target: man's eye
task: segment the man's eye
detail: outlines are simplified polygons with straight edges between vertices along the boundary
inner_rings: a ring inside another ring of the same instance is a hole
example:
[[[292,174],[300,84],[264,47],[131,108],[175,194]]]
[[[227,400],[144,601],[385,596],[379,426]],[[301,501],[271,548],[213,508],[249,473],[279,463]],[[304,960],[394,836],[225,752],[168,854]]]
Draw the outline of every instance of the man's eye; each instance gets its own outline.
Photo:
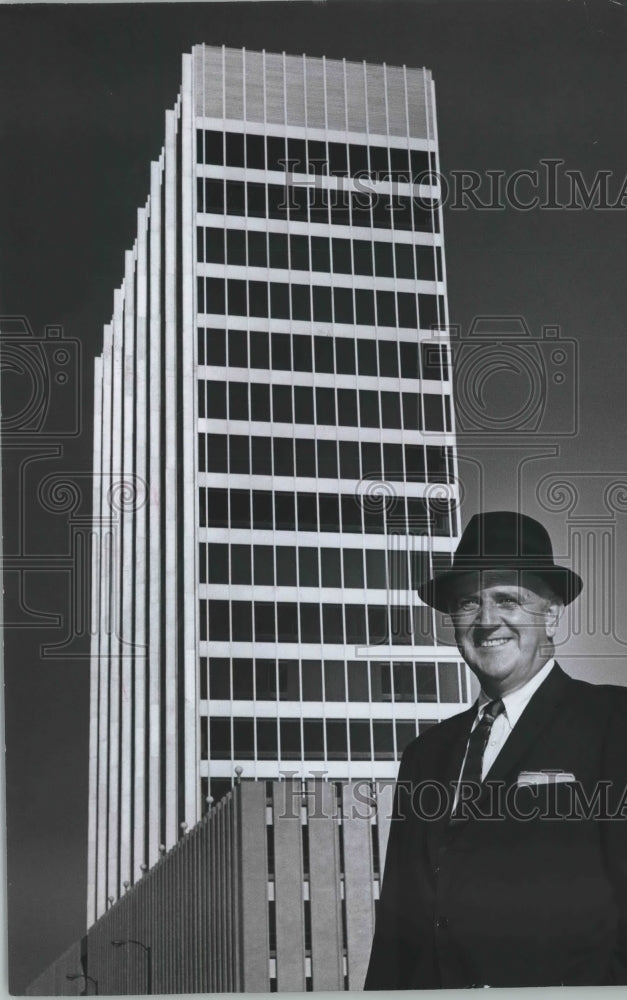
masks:
[[[477,601],[471,600],[469,599],[458,602],[458,610],[463,611],[472,611],[477,609],[479,605]]]
[[[518,601],[514,598],[504,598],[499,602],[501,606],[507,607],[509,608],[518,606]]]

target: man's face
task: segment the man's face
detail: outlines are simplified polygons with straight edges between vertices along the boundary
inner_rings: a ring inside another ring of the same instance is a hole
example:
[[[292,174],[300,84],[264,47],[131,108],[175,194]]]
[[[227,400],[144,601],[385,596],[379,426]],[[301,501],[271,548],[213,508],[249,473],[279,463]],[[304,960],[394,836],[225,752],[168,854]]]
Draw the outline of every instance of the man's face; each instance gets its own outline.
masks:
[[[523,585],[516,573],[504,571],[491,571],[459,578],[455,586],[450,607],[457,645],[463,657],[478,678],[484,691],[493,697],[500,696],[523,686],[544,664],[553,652],[552,640],[558,624],[561,602],[547,591],[541,580],[526,577]]]

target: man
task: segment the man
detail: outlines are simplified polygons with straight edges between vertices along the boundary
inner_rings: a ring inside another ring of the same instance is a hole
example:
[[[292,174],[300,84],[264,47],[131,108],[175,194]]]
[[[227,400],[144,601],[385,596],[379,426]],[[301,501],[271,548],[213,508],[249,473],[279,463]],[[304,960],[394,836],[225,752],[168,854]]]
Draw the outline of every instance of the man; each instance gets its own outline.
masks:
[[[492,512],[472,517],[459,543],[452,568],[418,588],[423,601],[451,615],[458,649],[482,685],[475,706],[427,731],[407,747],[401,763],[366,989],[387,989],[627,984],[627,688],[579,682],[567,676],[553,659],[553,641],[561,610],[581,593],[582,581],[573,571],[555,565],[549,535],[536,520],[510,512]]]

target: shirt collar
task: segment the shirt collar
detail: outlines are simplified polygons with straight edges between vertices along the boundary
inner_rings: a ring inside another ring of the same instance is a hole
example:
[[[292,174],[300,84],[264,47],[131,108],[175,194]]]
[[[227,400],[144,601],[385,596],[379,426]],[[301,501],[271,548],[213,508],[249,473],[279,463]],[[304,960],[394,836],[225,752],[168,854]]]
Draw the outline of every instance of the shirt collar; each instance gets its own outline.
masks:
[[[502,700],[510,727],[515,725],[533,695],[547,677],[555,664],[554,658],[550,658],[545,665],[520,688],[503,696]],[[478,718],[480,717],[486,704],[493,700],[481,690],[478,700]]]

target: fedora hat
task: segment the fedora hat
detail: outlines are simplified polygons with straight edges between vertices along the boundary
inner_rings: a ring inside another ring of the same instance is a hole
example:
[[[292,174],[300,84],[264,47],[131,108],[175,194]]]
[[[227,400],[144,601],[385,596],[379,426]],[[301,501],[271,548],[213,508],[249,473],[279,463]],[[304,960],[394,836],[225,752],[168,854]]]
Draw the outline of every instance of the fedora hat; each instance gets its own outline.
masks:
[[[425,603],[441,611],[448,611],[452,585],[463,575],[489,570],[508,570],[531,574],[544,580],[554,594],[566,604],[574,600],[582,590],[583,582],[579,576],[569,569],[555,564],[551,540],[544,526],[532,518],[512,511],[493,511],[474,515],[465,528],[454,556],[452,568],[437,574],[416,589]]]

